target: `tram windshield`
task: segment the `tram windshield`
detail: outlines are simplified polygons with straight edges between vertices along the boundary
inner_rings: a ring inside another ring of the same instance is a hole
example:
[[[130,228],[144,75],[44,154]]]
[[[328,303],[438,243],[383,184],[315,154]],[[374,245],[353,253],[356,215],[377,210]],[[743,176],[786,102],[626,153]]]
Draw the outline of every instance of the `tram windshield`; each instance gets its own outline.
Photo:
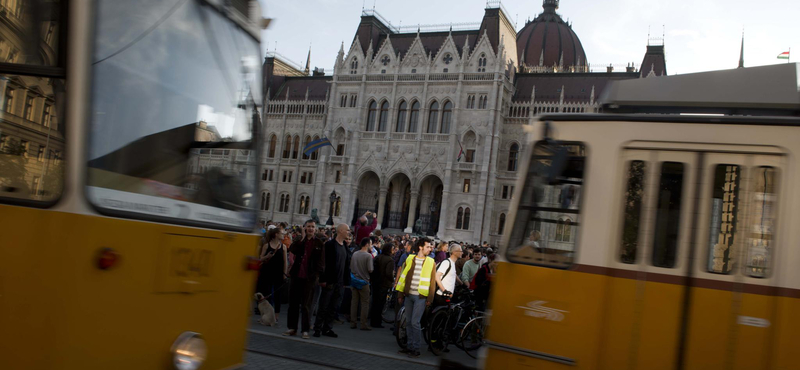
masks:
[[[256,182],[256,149],[253,130],[261,98],[258,42],[217,9],[200,1],[137,0],[133,1],[102,0],[97,3],[96,27],[92,68],[91,122],[88,171],[88,196],[95,206],[105,212],[130,214],[139,217],[177,220],[185,223],[217,226],[243,230],[252,228],[256,218],[250,202]]]
[[[507,257],[512,262],[544,265],[556,267],[565,267],[570,266],[574,258],[579,222],[579,213],[585,165],[585,148],[582,144],[538,142],[533,149],[515,219],[508,245],[509,247]]]

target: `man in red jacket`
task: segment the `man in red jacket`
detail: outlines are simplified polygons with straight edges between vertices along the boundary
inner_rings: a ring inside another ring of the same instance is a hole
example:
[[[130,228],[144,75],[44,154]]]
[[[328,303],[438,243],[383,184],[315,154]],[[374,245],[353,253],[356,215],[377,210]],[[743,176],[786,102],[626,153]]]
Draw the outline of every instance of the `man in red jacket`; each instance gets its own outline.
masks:
[[[377,216],[373,213],[368,211],[359,218],[359,223],[355,226],[354,231],[355,237],[354,244],[360,246],[361,241],[364,237],[368,237],[377,227]],[[372,217],[372,221],[368,226],[368,217]]]

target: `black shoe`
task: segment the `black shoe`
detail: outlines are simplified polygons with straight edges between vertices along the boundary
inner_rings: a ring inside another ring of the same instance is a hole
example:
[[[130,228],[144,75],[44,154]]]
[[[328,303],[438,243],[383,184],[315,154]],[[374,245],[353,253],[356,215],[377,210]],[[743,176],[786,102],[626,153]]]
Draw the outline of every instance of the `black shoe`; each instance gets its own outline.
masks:
[[[381,324],[377,324],[379,325],[371,325],[373,329],[374,328],[387,328]]]
[[[333,338],[338,338],[338,335],[334,332],[332,330],[328,330],[324,332],[323,331],[322,335]]]
[[[319,330],[315,330],[313,336],[316,337],[320,337],[321,332]]]
[[[410,358],[417,358],[421,355],[419,351],[414,351],[409,353],[406,355]]]
[[[407,355],[413,352],[413,351],[406,349],[402,349],[398,350],[398,353],[401,354]]]

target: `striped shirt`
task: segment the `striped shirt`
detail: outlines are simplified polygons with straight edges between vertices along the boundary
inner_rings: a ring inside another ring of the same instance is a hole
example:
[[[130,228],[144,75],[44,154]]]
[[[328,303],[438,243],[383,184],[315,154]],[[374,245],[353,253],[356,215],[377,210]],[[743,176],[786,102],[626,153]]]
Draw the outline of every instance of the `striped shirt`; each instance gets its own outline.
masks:
[[[423,257],[422,259],[415,257],[414,270],[409,293],[411,295],[420,295],[418,290],[423,266],[425,260]]]

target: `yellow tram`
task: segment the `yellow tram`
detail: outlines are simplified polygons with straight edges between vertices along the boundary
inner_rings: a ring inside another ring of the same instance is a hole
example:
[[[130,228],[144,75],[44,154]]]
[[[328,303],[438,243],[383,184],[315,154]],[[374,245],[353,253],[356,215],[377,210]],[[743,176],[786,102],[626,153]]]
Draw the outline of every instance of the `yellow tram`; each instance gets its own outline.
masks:
[[[800,150],[800,66],[790,64],[619,82],[607,91],[603,114],[541,116],[533,120],[523,175],[518,181],[515,204],[505,228],[501,263],[493,285],[491,322],[482,367],[489,369],[773,369],[800,369],[795,354],[800,338],[800,247],[800,229],[792,226],[800,213],[800,198],[795,198]]]
[[[254,275],[246,263],[257,247],[256,216],[250,201],[256,185],[258,166],[258,107],[261,103],[260,51],[259,38],[262,20],[257,1],[190,0],[169,1],[141,0],[12,0],[0,5],[0,86],[3,95],[0,116],[0,369],[197,369],[226,369],[242,365]]]

